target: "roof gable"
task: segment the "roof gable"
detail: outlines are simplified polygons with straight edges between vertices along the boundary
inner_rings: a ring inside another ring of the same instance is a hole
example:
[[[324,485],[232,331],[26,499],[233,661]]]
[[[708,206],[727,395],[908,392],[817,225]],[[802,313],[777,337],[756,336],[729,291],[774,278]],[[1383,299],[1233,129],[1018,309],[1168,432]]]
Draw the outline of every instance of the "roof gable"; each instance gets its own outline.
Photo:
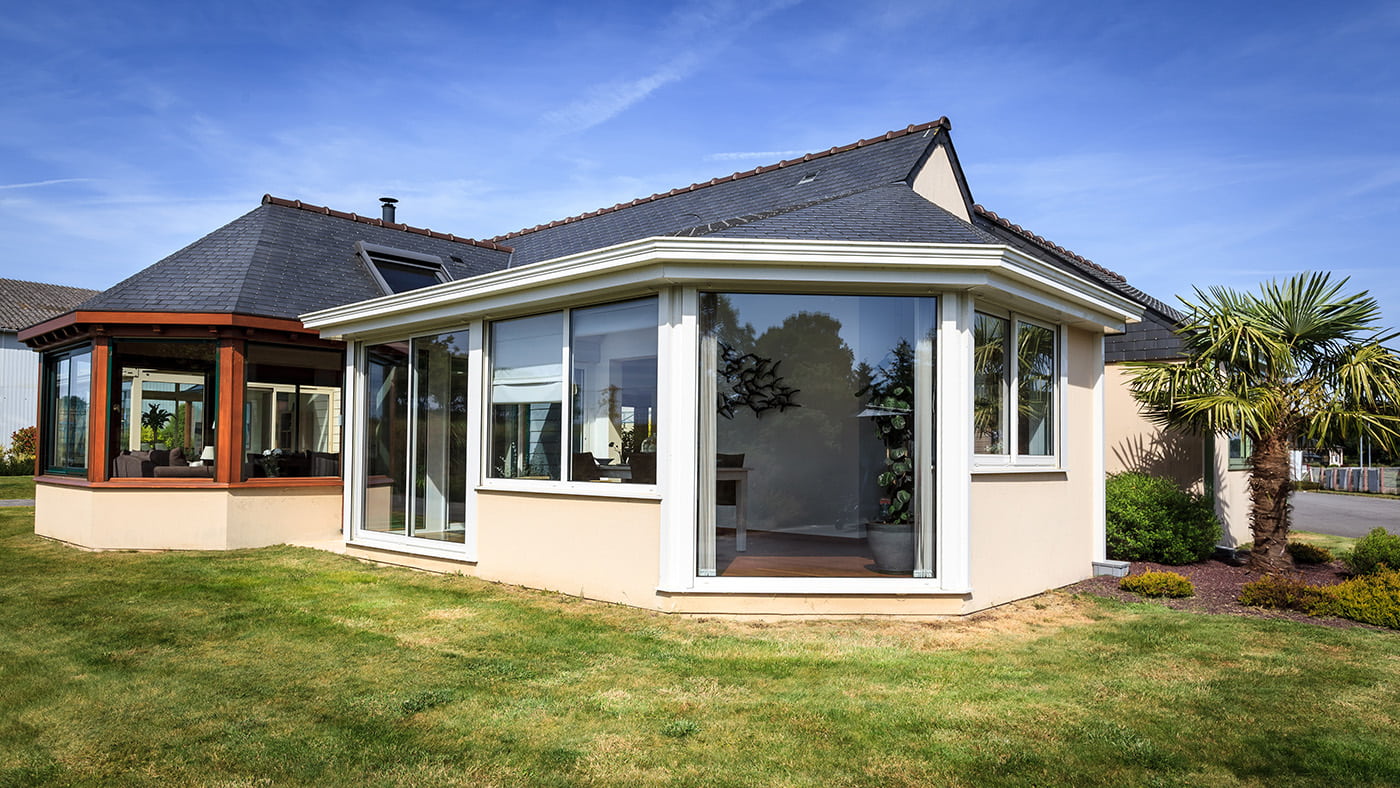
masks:
[[[611,207],[497,237],[492,241],[510,243],[515,249],[512,265],[526,264],[647,237],[675,235],[693,227],[808,204],[865,189],[908,182],[936,139],[951,127],[946,118],[930,123],[917,125],[847,145],[623,203]]]

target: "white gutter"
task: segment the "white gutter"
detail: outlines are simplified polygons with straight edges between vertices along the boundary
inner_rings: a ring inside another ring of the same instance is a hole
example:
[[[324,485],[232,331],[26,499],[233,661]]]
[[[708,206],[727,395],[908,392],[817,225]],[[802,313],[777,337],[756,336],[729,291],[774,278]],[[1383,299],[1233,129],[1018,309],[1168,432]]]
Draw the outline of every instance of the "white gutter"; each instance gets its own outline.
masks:
[[[448,322],[583,294],[679,284],[760,283],[814,287],[826,282],[879,287],[919,287],[996,292],[1054,305],[1079,321],[1111,328],[1142,318],[1142,305],[1010,246],[876,242],[653,237],[407,292],[315,311],[301,316],[303,324],[329,338],[344,338],[403,326]]]

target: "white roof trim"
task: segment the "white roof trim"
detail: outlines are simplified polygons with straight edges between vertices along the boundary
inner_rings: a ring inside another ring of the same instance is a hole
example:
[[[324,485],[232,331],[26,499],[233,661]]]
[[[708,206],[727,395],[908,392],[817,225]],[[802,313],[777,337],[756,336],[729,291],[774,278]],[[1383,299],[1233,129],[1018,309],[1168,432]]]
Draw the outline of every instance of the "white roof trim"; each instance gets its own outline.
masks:
[[[826,284],[907,290],[965,290],[1006,295],[1058,311],[1067,322],[1113,329],[1142,318],[1143,307],[1127,298],[1012,247],[1003,245],[653,237],[402,293],[302,314],[301,322],[331,338],[349,338],[396,328],[409,329],[497,316],[596,294],[639,292],[675,284],[814,289]]]

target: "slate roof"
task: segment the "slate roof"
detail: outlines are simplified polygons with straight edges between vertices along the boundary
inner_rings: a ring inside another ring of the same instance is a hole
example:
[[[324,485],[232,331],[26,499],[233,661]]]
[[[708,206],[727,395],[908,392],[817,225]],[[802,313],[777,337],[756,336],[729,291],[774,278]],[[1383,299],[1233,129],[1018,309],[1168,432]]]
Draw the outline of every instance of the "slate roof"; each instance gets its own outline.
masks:
[[[402,225],[397,225],[268,196],[259,207],[81,304],[83,310],[108,311],[234,313],[293,319],[306,312],[385,295],[354,250],[357,241],[439,256],[452,279],[466,278],[505,268],[509,247],[471,241]]]
[[[921,243],[1008,244],[1145,305],[1163,331],[1177,318],[1173,310],[1129,285],[1123,277],[975,205],[970,224],[914,192],[912,178],[951,125],[946,117],[857,142],[480,241],[267,196],[260,207],[81,304],[84,310],[236,313],[291,318],[307,312],[376,297],[383,294],[354,250],[356,240],[441,257],[454,280],[654,236],[702,236],[812,240],[864,240]],[[1171,352],[1170,339],[1145,328],[1113,340],[1115,353]]]
[[[512,267],[647,237],[696,234],[691,229],[727,221],[816,203],[870,189],[908,182],[931,148],[936,135],[950,128],[946,117],[933,122],[909,127],[848,145],[632,201],[578,216],[493,238],[494,242],[509,243],[515,248]],[[953,233],[961,240],[976,236],[982,244],[993,241],[971,234],[965,224]],[[941,216],[939,226],[949,227]]]
[[[0,278],[0,330],[13,331],[47,320],[70,311],[83,301],[96,295],[98,291],[90,289],[12,279]]]

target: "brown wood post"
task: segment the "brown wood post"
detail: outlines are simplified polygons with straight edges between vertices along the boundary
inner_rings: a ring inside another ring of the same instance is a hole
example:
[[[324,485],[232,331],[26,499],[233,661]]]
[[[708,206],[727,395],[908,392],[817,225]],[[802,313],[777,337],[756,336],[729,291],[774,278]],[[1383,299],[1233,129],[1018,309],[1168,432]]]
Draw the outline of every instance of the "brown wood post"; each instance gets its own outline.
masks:
[[[109,472],[111,437],[109,433],[110,416],[113,405],[111,401],[110,339],[105,336],[96,336],[93,340],[91,353],[88,452],[88,470],[87,477],[90,482],[106,481]],[[120,408],[120,401],[115,405]]]
[[[216,452],[215,481],[223,483],[242,482],[244,449],[242,415],[244,407],[246,343],[240,339],[220,338],[218,345],[218,403],[215,432]]]

